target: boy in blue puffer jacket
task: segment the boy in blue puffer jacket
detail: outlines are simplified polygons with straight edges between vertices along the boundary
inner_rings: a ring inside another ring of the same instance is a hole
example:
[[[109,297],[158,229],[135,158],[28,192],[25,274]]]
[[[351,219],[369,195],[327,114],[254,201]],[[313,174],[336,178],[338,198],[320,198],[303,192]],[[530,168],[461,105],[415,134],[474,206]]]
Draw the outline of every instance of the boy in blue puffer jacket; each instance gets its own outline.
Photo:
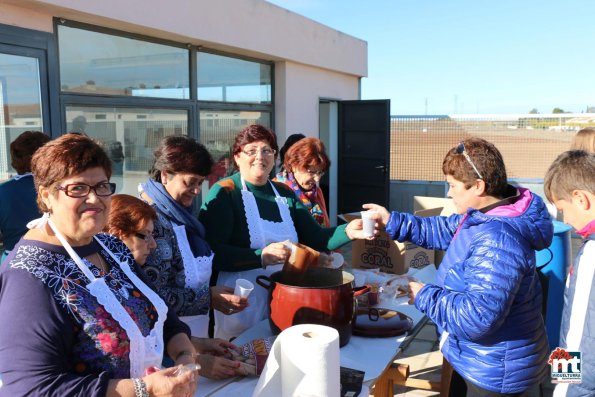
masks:
[[[562,397],[595,396],[595,291],[594,287],[595,267],[595,155],[582,150],[573,150],[561,154],[552,164],[546,174],[544,181],[544,189],[546,196],[564,215],[564,222],[572,226],[584,240],[574,262],[569,269],[564,296],[564,304],[560,335],[560,347],[571,352],[581,352],[581,383],[573,384],[559,383],[554,390],[554,397]]]
[[[508,185],[504,162],[500,153],[494,145],[480,138],[468,138],[447,153],[442,166],[457,213],[448,217],[417,217],[411,214],[392,212],[374,204],[367,204],[363,207],[376,210],[378,222],[385,225],[388,234],[398,241],[410,241],[425,248],[447,250],[438,271],[436,285],[410,281],[410,301],[436,324],[441,335],[441,351],[454,370],[450,390],[450,396],[541,396],[541,385],[549,376],[548,357],[548,342],[541,312],[542,294],[536,267],[535,251],[549,247],[553,236],[553,225],[543,199],[527,190]]]

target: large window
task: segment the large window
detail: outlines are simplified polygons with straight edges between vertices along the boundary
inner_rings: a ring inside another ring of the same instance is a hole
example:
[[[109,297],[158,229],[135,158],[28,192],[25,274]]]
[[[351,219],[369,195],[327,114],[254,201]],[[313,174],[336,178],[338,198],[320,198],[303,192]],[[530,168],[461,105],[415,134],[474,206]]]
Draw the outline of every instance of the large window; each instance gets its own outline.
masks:
[[[188,135],[188,113],[183,110],[107,107],[92,107],[66,106],[67,131],[83,132],[102,142],[112,160],[113,170],[112,181],[116,183],[118,193],[124,193],[136,196],[138,183],[146,180],[153,161],[153,151],[163,137],[171,135]]]
[[[236,57],[180,43],[162,42],[157,39],[104,30],[97,27],[68,21],[56,20],[59,46],[60,90],[66,124],[62,131],[82,131],[104,143],[114,162],[114,181],[118,184],[117,191],[135,195],[138,182],[145,180],[152,162],[153,150],[165,135],[182,134],[196,138],[208,148],[216,161],[228,153],[234,138],[241,128],[251,123],[259,123],[268,127],[272,125],[272,87],[273,71],[271,62]],[[212,183],[223,174],[209,179]]]
[[[271,104],[271,94],[271,65],[263,63],[256,62],[203,52],[199,52],[197,56],[197,63],[198,99],[208,101],[251,103]]]
[[[63,92],[150,97],[189,99],[189,53],[188,49],[117,36],[60,25],[58,25],[61,87]]]

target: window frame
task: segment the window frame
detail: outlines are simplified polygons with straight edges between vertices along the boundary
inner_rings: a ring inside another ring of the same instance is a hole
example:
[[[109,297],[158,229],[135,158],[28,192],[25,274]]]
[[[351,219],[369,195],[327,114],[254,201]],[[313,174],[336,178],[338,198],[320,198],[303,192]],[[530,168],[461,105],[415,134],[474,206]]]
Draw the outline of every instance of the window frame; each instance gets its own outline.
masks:
[[[275,121],[275,66],[274,62],[207,48],[203,46],[177,42],[105,27],[54,17],[54,28],[56,76],[54,80],[59,98],[59,116],[61,126],[66,126],[66,106],[107,106],[137,108],[156,108],[187,109],[189,116],[188,132],[190,136],[200,141],[200,122],[199,118],[201,110],[238,111],[252,111],[269,112],[272,127]],[[138,40],[185,49],[189,52],[189,85],[190,99],[148,97],[140,97],[85,93],[62,92],[59,65],[59,39],[58,26],[63,26]],[[271,65],[271,104],[235,102],[205,101],[197,99],[197,68],[197,52],[202,52],[264,64]]]

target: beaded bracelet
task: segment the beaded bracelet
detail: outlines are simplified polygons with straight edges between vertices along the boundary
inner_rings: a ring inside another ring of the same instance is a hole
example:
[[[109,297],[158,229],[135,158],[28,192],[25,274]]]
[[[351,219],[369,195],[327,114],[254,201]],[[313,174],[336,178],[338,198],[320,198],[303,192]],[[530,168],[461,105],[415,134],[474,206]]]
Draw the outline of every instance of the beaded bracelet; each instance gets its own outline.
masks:
[[[147,389],[146,384],[143,379],[139,378],[134,378],[132,379],[134,386],[135,397],[149,397],[149,394]]]

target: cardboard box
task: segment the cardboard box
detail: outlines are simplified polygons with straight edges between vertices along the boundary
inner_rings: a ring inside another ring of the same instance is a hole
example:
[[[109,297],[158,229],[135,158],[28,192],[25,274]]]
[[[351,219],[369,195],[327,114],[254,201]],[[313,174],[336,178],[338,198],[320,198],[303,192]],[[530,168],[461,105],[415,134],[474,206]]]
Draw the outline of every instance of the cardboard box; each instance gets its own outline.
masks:
[[[386,273],[397,274],[404,274],[411,268],[420,268],[430,264],[434,263],[434,251],[425,249],[408,242],[400,242],[391,240],[386,232],[382,231],[374,240],[357,240],[352,243],[352,262],[351,264],[353,268],[377,268]],[[434,216],[439,215],[442,208],[436,209],[428,209],[417,211],[414,213],[419,216]],[[339,215],[339,217],[347,222],[360,217],[360,212]]]
[[[438,215],[444,216],[448,216],[456,212],[456,208],[451,198],[441,198],[421,196],[414,196],[414,201],[413,205],[414,211],[441,208],[440,214]]]
[[[414,196],[414,211],[419,211],[429,209],[440,209],[440,212],[436,215],[444,216],[448,216],[452,214],[456,213],[456,208],[452,200],[448,198],[441,198],[421,196]],[[434,254],[434,262],[437,268],[441,262],[444,255],[444,251],[440,250],[436,250]]]

